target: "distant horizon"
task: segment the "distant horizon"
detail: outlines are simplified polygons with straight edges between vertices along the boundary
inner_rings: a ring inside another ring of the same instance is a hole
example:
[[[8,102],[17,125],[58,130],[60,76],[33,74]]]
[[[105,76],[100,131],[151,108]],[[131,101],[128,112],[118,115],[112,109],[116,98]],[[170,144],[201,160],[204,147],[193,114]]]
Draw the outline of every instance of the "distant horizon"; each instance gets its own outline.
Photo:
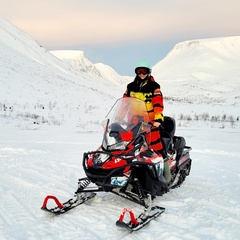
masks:
[[[134,75],[134,69],[137,61],[144,59],[148,60],[152,66],[164,58],[176,43],[189,40],[222,37],[235,36],[240,35],[240,16],[239,12],[240,6],[240,0],[230,0],[226,2],[225,0],[201,0],[163,1],[155,0],[147,1],[139,0],[138,2],[131,0],[114,1],[104,0],[100,1],[96,0],[87,1],[79,0],[60,1],[56,0],[28,1],[21,2],[16,0],[6,1],[1,0],[0,16],[19,28],[29,35],[42,45],[46,50],[82,50],[88,59],[94,63],[100,62],[109,65],[121,75]]]
[[[93,63],[102,63],[111,67],[120,75],[125,76],[135,76],[134,70],[137,62],[141,60],[145,60],[149,62],[152,67],[157,63],[163,59],[171,50],[175,44],[166,43],[164,44],[157,44],[157,43],[150,46],[142,45],[137,45],[110,47],[105,47],[83,46],[74,46],[69,48],[65,47],[60,49],[61,48],[51,49],[47,49],[48,51],[57,50],[79,50],[84,52],[84,56]],[[142,49],[141,53],[137,52],[139,48]],[[136,54],[131,54],[134,52]]]
[[[135,76],[134,69],[137,62],[141,60],[145,60],[149,62],[152,67],[165,58],[169,52],[173,49],[175,45],[181,42],[208,39],[220,38],[237,37],[238,36],[223,36],[215,37],[199,38],[182,40],[182,39],[176,42],[163,42],[162,44],[154,43],[150,45],[145,46],[144,44],[125,46],[118,46],[115,48],[111,46],[109,47],[79,46],[75,46],[67,48],[66,46],[51,49],[47,49],[48,51],[59,50],[76,50],[83,51],[84,55],[87,59],[93,63],[102,63],[111,67],[121,76]],[[113,52],[118,52],[117,57],[113,56]],[[134,55],[129,55],[128,52],[132,52],[137,53]],[[142,53],[138,53],[139,48],[142,49]]]

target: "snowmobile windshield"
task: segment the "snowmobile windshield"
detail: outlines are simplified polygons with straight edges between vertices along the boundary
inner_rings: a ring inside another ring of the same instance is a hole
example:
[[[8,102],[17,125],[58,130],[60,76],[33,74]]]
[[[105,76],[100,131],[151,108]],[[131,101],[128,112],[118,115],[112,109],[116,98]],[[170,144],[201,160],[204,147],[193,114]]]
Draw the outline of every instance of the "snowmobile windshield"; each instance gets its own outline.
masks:
[[[142,133],[150,131],[150,121],[145,102],[136,98],[126,97],[128,98],[122,98],[116,101],[115,105],[112,108],[106,117],[107,118],[103,140],[102,145],[104,149],[109,150],[123,150],[127,148],[128,143],[137,138]]]

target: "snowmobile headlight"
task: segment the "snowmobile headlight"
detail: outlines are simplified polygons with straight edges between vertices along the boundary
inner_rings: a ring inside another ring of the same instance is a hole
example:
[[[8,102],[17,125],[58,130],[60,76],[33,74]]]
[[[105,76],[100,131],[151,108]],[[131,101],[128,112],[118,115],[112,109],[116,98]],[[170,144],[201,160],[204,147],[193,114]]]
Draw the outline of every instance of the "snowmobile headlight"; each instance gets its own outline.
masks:
[[[94,164],[98,165],[102,165],[102,163],[103,163],[109,159],[109,155],[105,154],[100,154],[96,156],[93,161],[94,163]]]
[[[94,164],[99,166],[102,165],[102,162],[100,158],[98,157],[93,160]]]

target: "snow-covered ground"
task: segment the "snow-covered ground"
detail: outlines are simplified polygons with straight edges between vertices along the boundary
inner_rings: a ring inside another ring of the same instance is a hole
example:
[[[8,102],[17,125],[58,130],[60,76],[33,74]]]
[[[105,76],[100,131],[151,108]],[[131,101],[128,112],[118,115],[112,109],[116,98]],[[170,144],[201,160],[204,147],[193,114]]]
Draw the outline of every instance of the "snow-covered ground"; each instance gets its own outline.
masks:
[[[100,63],[94,65],[86,59],[81,51],[58,51],[58,58],[39,45],[35,40],[3,19],[0,19],[0,165],[0,240],[42,239],[46,240],[91,239],[164,239],[170,240],[194,239],[239,239],[240,233],[240,147],[240,125],[239,121],[240,111],[240,73],[239,69],[240,49],[240,37],[190,41],[184,42],[175,46],[168,56],[153,67],[153,76],[161,85],[165,101],[164,114],[174,117],[177,122],[177,135],[185,137],[187,144],[192,147],[191,156],[193,161],[191,174],[182,186],[155,200],[157,204],[166,208],[166,212],[139,232],[130,234],[116,227],[115,222],[124,207],[129,207],[137,214],[142,211],[142,207],[109,193],[99,193],[95,199],[61,216],[54,217],[40,210],[45,195],[55,195],[63,202],[71,198],[77,187],[78,178],[83,177],[82,158],[83,152],[96,149],[101,144],[102,132],[101,122],[116,99],[122,96],[129,78],[120,76],[109,67]]]
[[[236,128],[178,127],[177,135],[185,137],[188,145],[192,146],[191,157],[193,161],[191,173],[182,186],[155,200],[157,204],[167,209],[160,217],[153,221],[145,228],[135,233],[130,234],[116,227],[115,223],[124,207],[129,207],[137,214],[144,209],[140,206],[123,199],[110,193],[101,193],[91,202],[80,206],[63,215],[54,217],[47,213],[40,210],[45,195],[55,195],[63,202],[71,198],[77,187],[77,181],[79,177],[83,177],[84,173],[81,165],[83,152],[96,149],[101,142],[102,132],[82,132],[78,129],[72,130],[59,127],[48,127],[33,131],[29,131],[8,127],[1,129],[0,136],[1,181],[0,188],[0,238],[4,240],[21,239],[57,239],[140,239],[165,239],[169,240],[184,239],[238,239],[240,234],[240,169],[240,151],[239,147],[240,137],[240,128]],[[49,206],[54,203],[50,201]]]

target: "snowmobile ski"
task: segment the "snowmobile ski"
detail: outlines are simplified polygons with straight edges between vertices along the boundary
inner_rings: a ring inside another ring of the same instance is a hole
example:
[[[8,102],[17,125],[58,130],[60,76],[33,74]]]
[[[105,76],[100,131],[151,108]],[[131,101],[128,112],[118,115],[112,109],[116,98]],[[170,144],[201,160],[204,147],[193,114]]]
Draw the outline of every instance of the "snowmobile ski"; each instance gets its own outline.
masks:
[[[153,206],[150,212],[145,218],[144,213],[141,213],[136,219],[134,215],[134,214],[130,209],[126,208],[123,209],[123,211],[120,216],[118,221],[116,221],[116,226],[127,230],[130,232],[137,231],[147,225],[152,220],[156,218],[162,214],[165,210],[165,208],[157,206]],[[130,219],[130,220],[128,223],[123,221],[125,214],[125,213],[129,213]]]
[[[70,199],[66,202],[65,203],[61,203],[55,196],[50,196],[50,195],[45,198],[42,206],[41,209],[48,212],[58,215],[62,214],[76,207],[95,197],[96,193],[92,192],[88,192],[90,193],[75,193],[74,197]],[[49,199],[50,199],[54,200],[57,205],[58,206],[49,209],[48,207],[47,209],[47,203]]]

